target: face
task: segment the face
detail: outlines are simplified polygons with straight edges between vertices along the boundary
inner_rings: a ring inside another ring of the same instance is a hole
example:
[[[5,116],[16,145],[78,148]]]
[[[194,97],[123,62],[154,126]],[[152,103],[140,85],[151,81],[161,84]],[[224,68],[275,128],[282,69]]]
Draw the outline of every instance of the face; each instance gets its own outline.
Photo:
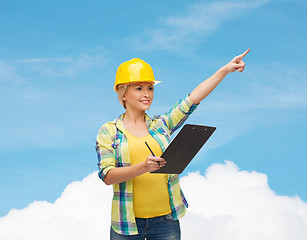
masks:
[[[124,100],[126,105],[126,109],[132,109],[140,111],[144,111],[149,109],[151,105],[153,98],[153,92],[154,90],[153,83],[136,83],[134,84],[128,85],[127,89],[123,97],[123,101]]]

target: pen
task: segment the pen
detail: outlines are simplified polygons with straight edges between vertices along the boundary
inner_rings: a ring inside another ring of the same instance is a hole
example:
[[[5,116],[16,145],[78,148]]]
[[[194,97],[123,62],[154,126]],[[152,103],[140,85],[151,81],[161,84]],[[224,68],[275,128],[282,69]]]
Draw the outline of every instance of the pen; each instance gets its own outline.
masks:
[[[153,156],[155,156],[155,155],[145,140],[145,143],[148,148]]]
[[[145,140],[145,143],[148,148],[153,156],[155,157],[155,155]],[[158,162],[158,163],[161,168],[160,162]]]

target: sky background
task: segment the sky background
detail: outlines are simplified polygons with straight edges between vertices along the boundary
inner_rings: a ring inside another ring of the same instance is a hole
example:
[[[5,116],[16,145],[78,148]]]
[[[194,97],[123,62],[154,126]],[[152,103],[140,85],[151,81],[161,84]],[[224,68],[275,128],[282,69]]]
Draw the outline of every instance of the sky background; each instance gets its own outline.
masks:
[[[155,101],[148,112],[150,116],[167,112],[172,105],[192,91],[194,87],[236,56],[250,48],[250,52],[244,59],[246,66],[244,73],[236,72],[228,75],[215,91],[200,104],[187,123],[200,124],[218,127],[216,132],[181,176],[188,177],[188,173],[203,174],[218,163],[227,168],[231,162],[243,172],[265,174],[268,189],[278,196],[299,199],[304,205],[307,201],[307,150],[306,143],[307,121],[306,27],[307,23],[306,14],[307,2],[302,0],[184,1],[180,0],[130,1],[95,1],[75,0],[57,1],[36,0],[21,1],[0,1],[0,107],[1,111],[0,126],[0,216],[4,217],[13,209],[24,209],[35,201],[55,202],[70,183],[84,179],[97,170],[97,159],[95,151],[95,138],[101,125],[116,118],[124,111],[112,89],[117,68],[121,63],[134,57],[142,58],[152,66],[156,79],[163,82],[155,87]]]

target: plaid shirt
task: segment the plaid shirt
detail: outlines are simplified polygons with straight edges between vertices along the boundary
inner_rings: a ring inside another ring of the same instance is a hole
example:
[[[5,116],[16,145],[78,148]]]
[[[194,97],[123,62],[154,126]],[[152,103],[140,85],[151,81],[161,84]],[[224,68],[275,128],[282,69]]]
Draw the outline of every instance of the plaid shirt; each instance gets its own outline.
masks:
[[[105,123],[100,129],[97,136],[96,145],[96,149],[98,156],[99,177],[103,180],[110,169],[117,167],[126,167],[131,166],[127,139],[125,132],[123,121],[124,114],[112,122]],[[159,144],[163,152],[171,140],[170,136],[174,131],[180,127],[197,106],[191,102],[188,97],[180,101],[167,113],[160,116],[156,116],[152,119],[145,115],[145,120],[150,134]],[[125,235],[134,235],[138,234],[133,207],[133,188],[132,179],[125,182],[113,185],[113,191],[111,225],[115,232]],[[176,220],[184,216],[188,204],[181,190],[179,183],[179,176],[176,174],[167,174],[168,188],[170,199],[170,204],[173,216]]]

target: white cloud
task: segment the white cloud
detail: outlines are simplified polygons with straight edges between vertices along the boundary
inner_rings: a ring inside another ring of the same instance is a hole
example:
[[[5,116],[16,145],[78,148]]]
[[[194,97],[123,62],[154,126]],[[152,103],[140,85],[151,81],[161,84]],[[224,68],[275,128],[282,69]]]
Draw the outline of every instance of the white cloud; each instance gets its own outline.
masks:
[[[198,172],[190,173],[181,179],[181,184],[190,205],[187,215],[181,219],[182,239],[216,239],[239,240],[243,239],[282,240],[301,240],[306,239],[307,231],[307,203],[302,201],[299,197],[278,196],[269,188],[267,176],[263,173],[240,171],[234,163],[228,161],[224,164],[214,164],[208,168],[204,176]],[[6,240],[67,239],[109,239],[110,211],[112,188],[104,185],[98,178],[97,173],[92,173],[80,182],[74,182],[67,186],[62,195],[55,203],[41,202],[34,202],[24,209],[20,210],[11,210],[7,216],[0,218],[0,239]]]
[[[206,239],[233,239],[237,240],[250,239],[262,239],[266,240],[271,239],[299,239],[303,240],[306,236],[307,232],[307,203],[302,201],[298,196],[291,197],[285,196],[278,196],[269,188],[267,176],[264,174],[256,172],[239,171],[238,167],[230,161],[225,164],[215,164],[208,168],[205,177],[197,173],[192,173],[182,179],[182,186],[186,195],[189,197],[190,207],[188,214],[182,221],[183,226],[188,226],[182,230],[187,239],[202,239],[197,236],[207,236]]]
[[[106,65],[107,59],[104,54],[97,50],[96,51],[83,54],[76,56],[66,56],[55,58],[38,58],[26,59],[15,61],[15,63],[20,64],[20,68],[25,68],[27,72],[31,72],[42,75],[41,76],[54,78],[59,77],[76,77],[81,73],[86,72],[92,68],[97,67],[102,67]]]
[[[96,49],[91,49],[84,53],[79,55],[73,55],[59,57],[49,58],[35,58],[16,60],[0,61],[0,83],[8,82],[12,84],[22,84],[34,82],[38,80],[41,82],[48,82],[45,80],[51,78],[52,82],[56,82],[56,78],[64,77],[68,80],[72,78],[78,77],[81,73],[87,73],[91,72],[95,68],[102,68],[107,67],[108,60],[110,59],[105,52],[98,48]],[[28,80],[29,82],[25,81]]]
[[[60,197],[53,203],[38,201],[34,202],[24,209],[20,210],[11,210],[7,216],[0,219],[0,239],[6,240],[21,239],[25,240],[46,239],[107,239],[105,234],[109,231],[110,213],[111,206],[109,201],[112,197],[112,187],[108,187],[98,179],[97,173],[92,173],[80,182],[74,182],[68,185]]]
[[[23,83],[25,80],[25,78],[20,76],[18,73],[18,72],[15,67],[11,65],[6,63],[7,62],[0,61],[0,81],[1,85],[8,83],[16,85],[17,84]]]
[[[185,48],[185,44],[192,45],[200,42],[201,38],[205,37],[215,31],[227,20],[235,18],[244,11],[261,6],[269,2],[269,0],[262,0],[246,1],[224,1],[208,3],[193,4],[183,16],[171,16],[161,19],[159,26],[150,30],[146,31],[144,37],[139,36],[135,37],[129,37],[127,41],[132,41],[138,49],[141,48],[147,49],[174,50]]]

